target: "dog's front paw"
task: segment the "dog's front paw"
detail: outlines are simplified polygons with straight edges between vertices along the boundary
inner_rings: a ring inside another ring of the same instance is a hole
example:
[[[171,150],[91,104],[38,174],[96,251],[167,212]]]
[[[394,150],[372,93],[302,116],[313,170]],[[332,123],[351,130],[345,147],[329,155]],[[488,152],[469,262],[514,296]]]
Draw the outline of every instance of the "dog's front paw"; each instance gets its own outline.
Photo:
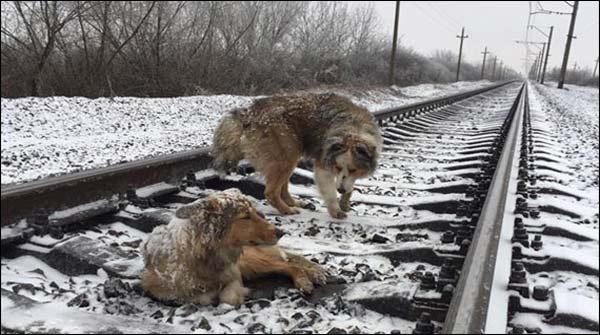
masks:
[[[310,295],[312,292],[314,288],[312,281],[308,278],[304,276],[298,278],[294,281],[295,287],[301,291],[302,293]]]
[[[343,219],[347,217],[347,214],[344,212],[339,208],[331,208],[327,210],[329,211],[329,215],[330,214],[332,218],[341,219]]]
[[[351,210],[350,203],[351,202],[347,201],[340,200],[340,209],[345,212],[349,212]]]
[[[285,209],[284,209],[280,211],[282,214],[287,215],[299,214],[300,212],[300,210],[296,208],[290,207]]]
[[[308,204],[308,202],[302,199],[297,198],[295,199],[294,200],[294,206],[302,208]]]
[[[322,286],[327,284],[328,275],[327,271],[319,267],[315,267],[315,268],[310,270],[309,272],[309,276],[310,276],[313,283]]]
[[[228,304],[234,306],[238,306],[244,303],[246,297],[249,293],[250,290],[247,288],[242,286],[241,283],[233,282],[228,285],[221,291],[219,295],[220,303]]]
[[[351,193],[343,193],[341,197],[339,203],[340,209],[345,212],[351,211],[350,202]]]

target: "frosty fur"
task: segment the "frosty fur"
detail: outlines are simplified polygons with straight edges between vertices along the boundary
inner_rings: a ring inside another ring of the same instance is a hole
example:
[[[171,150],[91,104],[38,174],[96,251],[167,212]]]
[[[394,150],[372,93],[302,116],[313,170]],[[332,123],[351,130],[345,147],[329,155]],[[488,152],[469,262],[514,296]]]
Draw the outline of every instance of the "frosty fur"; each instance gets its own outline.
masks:
[[[230,189],[222,192],[217,192],[205,198],[179,208],[174,219],[167,225],[156,227],[142,246],[145,268],[141,276],[142,286],[149,295],[159,300],[186,303],[208,304],[219,302],[235,305],[242,304],[249,290],[243,286],[243,278],[252,279],[271,274],[289,275],[297,287],[308,293],[313,290],[313,283],[324,283],[326,273],[316,265],[299,256],[288,254],[275,245],[278,239],[275,227],[260,216],[245,197],[237,189]]]
[[[297,200],[292,198],[288,190],[289,179],[301,157],[313,159],[315,167],[315,181],[331,216],[335,218],[342,218],[346,216],[344,212],[349,210],[349,200],[356,179],[366,177],[375,171],[382,145],[382,138],[374,117],[365,109],[354,104],[347,98],[334,94],[307,94],[295,96],[277,96],[256,100],[251,107],[231,111],[221,121],[215,132],[212,150],[215,168],[222,171],[235,167],[242,158],[248,159],[255,168],[265,176],[266,182],[265,196],[271,205],[278,209],[282,214],[294,214],[299,213]],[[337,191],[342,194],[341,207],[337,199]]]

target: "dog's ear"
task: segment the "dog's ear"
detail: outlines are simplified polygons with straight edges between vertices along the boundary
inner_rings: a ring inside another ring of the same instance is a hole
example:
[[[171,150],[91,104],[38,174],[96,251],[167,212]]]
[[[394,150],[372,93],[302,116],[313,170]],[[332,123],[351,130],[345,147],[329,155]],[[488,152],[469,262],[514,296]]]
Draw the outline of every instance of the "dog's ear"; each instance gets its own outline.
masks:
[[[213,244],[220,241],[224,238],[227,231],[234,221],[242,217],[247,217],[252,204],[237,190],[227,190],[223,192],[217,192],[199,201],[180,207],[176,212],[176,217],[184,219],[189,219],[199,241],[207,245]]]
[[[200,201],[196,201],[190,204],[184,205],[180,207],[176,210],[175,215],[177,218],[184,219],[189,219],[193,213],[203,209],[205,205],[201,199]]]
[[[357,143],[357,144],[353,149],[354,152],[356,156],[360,159],[367,160],[371,160],[373,156],[373,148],[364,143]]]
[[[335,136],[337,137],[331,137],[327,139],[325,145],[325,149],[323,157],[324,162],[329,166],[335,165],[335,161],[336,157],[346,151],[346,146],[344,142],[343,138]]]
[[[359,166],[366,169],[370,172],[373,172],[375,169],[377,164],[375,156],[376,156],[376,151],[375,153],[376,148],[369,145],[365,143],[357,143],[352,149],[355,159]]]

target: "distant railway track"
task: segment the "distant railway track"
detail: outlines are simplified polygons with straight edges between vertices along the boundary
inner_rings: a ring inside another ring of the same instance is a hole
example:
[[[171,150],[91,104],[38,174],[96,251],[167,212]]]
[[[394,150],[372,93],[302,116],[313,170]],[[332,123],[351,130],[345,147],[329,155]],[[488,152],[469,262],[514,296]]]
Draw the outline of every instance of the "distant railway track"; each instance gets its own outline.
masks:
[[[587,240],[579,230],[544,221],[546,211],[577,218],[578,211],[540,200],[547,193],[574,195],[544,179],[539,171],[552,166],[554,158],[545,149],[552,145],[547,134],[537,128],[529,110],[527,85],[519,82],[506,82],[484,88],[374,113],[383,131],[385,143],[380,169],[373,178],[358,183],[354,200],[354,215],[343,221],[331,220],[319,205],[309,165],[301,165],[292,178],[291,192],[308,200],[313,205],[299,216],[280,216],[266,205],[259,205],[269,219],[291,233],[280,242],[283,246],[311,257],[328,268],[334,275],[330,284],[317,290],[309,302],[317,305],[331,297],[407,321],[408,329],[416,333],[516,333],[541,331],[535,322],[573,330],[598,331],[598,319],[569,307],[564,294],[554,294],[547,280],[558,273],[573,272],[578,276],[598,278],[598,265],[568,257],[544,247],[545,240],[560,236],[575,242]],[[239,174],[222,179],[209,169],[211,158],[206,148],[2,188],[2,227],[22,222],[2,236],[2,261],[29,255],[70,276],[93,273],[101,268],[114,278],[136,279],[140,257],[135,245],[121,239],[121,233],[131,235],[130,228],[146,233],[171,219],[175,206],[201,198],[207,190],[235,187],[259,200],[263,199],[263,186],[250,167],[243,167]],[[305,330],[328,332],[318,326],[339,313],[325,307],[319,318],[312,318],[308,312],[297,318],[288,316],[283,331]],[[255,299],[264,298],[276,302],[282,301],[269,282],[250,284],[256,291]],[[252,309],[258,324],[266,325],[271,313]],[[3,289],[3,296],[16,302],[18,293],[11,294]],[[151,316],[142,309],[132,320]],[[137,293],[131,293],[132,305],[139,299]]]

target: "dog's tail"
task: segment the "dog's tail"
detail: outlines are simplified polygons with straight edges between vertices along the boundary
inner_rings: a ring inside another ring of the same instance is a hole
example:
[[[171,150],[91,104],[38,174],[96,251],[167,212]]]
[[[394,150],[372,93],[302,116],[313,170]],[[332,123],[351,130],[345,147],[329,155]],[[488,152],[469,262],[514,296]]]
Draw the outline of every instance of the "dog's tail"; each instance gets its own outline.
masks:
[[[236,168],[239,161],[244,157],[241,148],[242,125],[238,115],[237,116],[238,110],[234,110],[225,115],[220,122],[214,134],[212,149],[212,154],[214,158],[213,167],[218,171],[225,172]]]

